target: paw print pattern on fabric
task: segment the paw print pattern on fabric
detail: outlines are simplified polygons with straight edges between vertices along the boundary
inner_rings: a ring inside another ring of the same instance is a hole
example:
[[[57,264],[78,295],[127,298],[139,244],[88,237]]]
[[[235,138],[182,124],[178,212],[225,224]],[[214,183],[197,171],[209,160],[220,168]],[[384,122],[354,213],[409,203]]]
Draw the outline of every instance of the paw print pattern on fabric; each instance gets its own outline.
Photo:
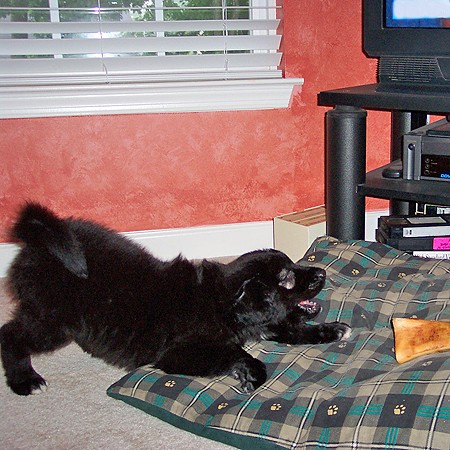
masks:
[[[398,281],[408,276],[415,274],[414,269],[412,268],[400,267],[402,268],[392,268],[387,274],[388,279],[394,281]]]
[[[340,268],[339,272],[341,276],[346,276],[350,278],[356,278],[363,277],[366,272],[367,268],[362,265],[361,265],[356,262],[351,262],[348,264],[344,265],[344,267]]]
[[[402,404],[398,404],[400,405],[396,405],[393,411],[395,415],[401,415],[405,414],[406,410],[406,406]]]
[[[270,398],[260,407],[258,411],[254,417],[254,420],[259,421],[265,421],[267,420],[276,423],[282,424],[286,418],[290,413],[290,412],[296,403],[295,398],[289,400],[281,398]]]
[[[353,310],[353,315],[351,321],[349,325],[353,328],[363,327],[368,329],[373,330],[376,325],[378,317],[376,313],[371,312],[364,308],[356,304]]]
[[[410,394],[406,395],[397,395],[393,394],[386,397],[378,422],[378,426],[383,427],[396,427],[405,429],[413,427],[417,417],[418,410],[423,401],[423,396],[421,395]]]
[[[332,405],[328,407],[327,413],[330,417],[331,416],[338,414],[339,407],[335,405]]]
[[[221,410],[227,407],[228,405],[228,403],[224,402],[220,404],[217,407],[218,410]]]
[[[308,261],[310,262],[314,262],[316,258],[315,255],[311,255],[308,257]]]
[[[177,383],[173,380],[170,380],[166,382],[165,385],[165,386],[169,388],[173,388],[176,384]]]
[[[348,419],[349,412],[353,404],[353,399],[339,396],[322,403],[316,411],[312,422],[312,426],[322,428],[340,428]]]

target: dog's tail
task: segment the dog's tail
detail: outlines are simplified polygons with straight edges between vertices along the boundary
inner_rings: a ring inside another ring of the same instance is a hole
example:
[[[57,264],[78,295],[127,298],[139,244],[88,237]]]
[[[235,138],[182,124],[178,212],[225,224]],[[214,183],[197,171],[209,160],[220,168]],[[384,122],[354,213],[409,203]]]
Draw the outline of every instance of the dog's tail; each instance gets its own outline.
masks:
[[[28,246],[36,248],[40,250],[47,251],[61,262],[65,268],[78,277],[83,278],[88,278],[88,272],[86,258],[82,246],[66,220],[61,219],[48,209],[37,203],[28,203],[23,208],[19,214],[18,218],[11,231],[14,238],[24,242]]]

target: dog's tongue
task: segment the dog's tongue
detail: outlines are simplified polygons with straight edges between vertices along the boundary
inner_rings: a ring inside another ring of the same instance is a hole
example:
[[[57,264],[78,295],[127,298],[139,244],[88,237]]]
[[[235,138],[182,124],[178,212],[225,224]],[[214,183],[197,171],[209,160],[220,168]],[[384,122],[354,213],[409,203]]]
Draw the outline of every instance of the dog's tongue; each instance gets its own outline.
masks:
[[[316,303],[308,300],[303,300],[299,302],[298,303],[299,306],[308,307],[313,307],[317,304]]]

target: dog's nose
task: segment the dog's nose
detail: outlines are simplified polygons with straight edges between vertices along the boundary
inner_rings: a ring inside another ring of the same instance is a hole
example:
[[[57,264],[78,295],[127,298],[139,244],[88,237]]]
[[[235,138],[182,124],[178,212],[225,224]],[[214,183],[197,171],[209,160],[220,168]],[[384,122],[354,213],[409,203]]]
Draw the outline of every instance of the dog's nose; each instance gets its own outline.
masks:
[[[310,288],[315,288],[322,285],[325,281],[326,277],[326,271],[320,268],[316,268],[314,275],[310,284]]]
[[[322,280],[326,278],[326,271],[324,269],[318,268],[317,267],[315,277],[317,281],[318,281]]]

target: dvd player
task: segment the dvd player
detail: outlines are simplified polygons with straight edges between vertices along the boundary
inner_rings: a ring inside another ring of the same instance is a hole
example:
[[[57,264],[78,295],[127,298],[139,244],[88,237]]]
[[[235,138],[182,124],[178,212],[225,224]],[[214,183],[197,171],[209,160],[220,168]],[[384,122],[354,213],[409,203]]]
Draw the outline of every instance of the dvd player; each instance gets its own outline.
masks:
[[[416,129],[404,135],[403,140],[403,178],[411,180],[425,180],[450,181],[450,122],[445,117],[444,119]]]

